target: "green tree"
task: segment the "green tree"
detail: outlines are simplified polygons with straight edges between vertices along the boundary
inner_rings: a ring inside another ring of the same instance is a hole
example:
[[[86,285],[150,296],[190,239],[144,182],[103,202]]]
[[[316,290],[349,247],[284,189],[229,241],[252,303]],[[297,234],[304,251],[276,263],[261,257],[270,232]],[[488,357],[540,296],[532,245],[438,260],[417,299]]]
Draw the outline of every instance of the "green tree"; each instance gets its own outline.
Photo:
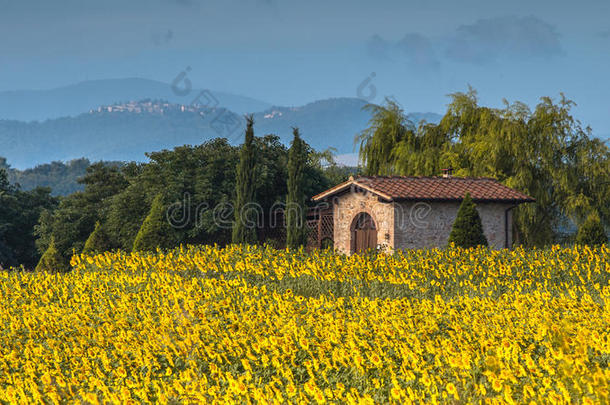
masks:
[[[22,265],[27,268],[34,268],[41,257],[36,248],[34,229],[43,210],[53,210],[57,203],[56,199],[50,196],[50,188],[38,188],[24,192],[18,186],[10,185],[4,168],[0,167],[0,266],[7,267]]]
[[[14,265],[22,265],[29,269],[33,269],[39,261],[40,256],[35,243],[36,239],[35,228],[43,211],[48,210],[52,211],[56,208],[58,202],[57,198],[51,196],[51,189],[47,188],[38,187],[29,191],[25,191],[18,190],[14,193],[16,205],[12,221],[12,229],[9,233],[8,240],[12,247],[15,257],[15,261]]]
[[[393,175],[402,174],[432,176],[437,175],[440,170],[443,158],[450,143],[450,137],[436,125],[422,122],[417,127],[408,118],[401,107],[393,99],[385,98],[385,105],[368,104],[363,108],[371,112],[370,126],[356,136],[355,142],[360,144],[359,157],[366,175]]]
[[[67,261],[61,254],[58,250],[55,244],[54,238],[52,238],[47,249],[42,256],[38,264],[35,269],[36,271],[59,272],[65,272],[69,270],[69,265]]]
[[[476,206],[472,200],[469,193],[467,193],[458,210],[457,216],[452,228],[449,238],[449,244],[453,243],[457,246],[464,248],[476,247],[480,245],[487,246],[488,244],[487,240],[484,234],[480,217],[476,209]]]
[[[112,244],[109,238],[102,225],[97,220],[94,230],[86,241],[84,246],[83,253],[86,254],[97,254],[102,253],[108,251],[112,249]]]
[[[14,213],[14,209],[10,209],[15,206],[15,200],[12,194],[12,189],[8,182],[7,173],[4,167],[0,167],[0,267],[8,267],[14,264],[14,253],[11,245],[8,239],[10,238],[12,230],[12,222]]]
[[[412,139],[414,135],[414,126],[412,122],[408,120],[400,106],[393,100],[385,98],[386,105],[382,106],[373,104],[367,104],[362,108],[371,112],[370,126],[358,135],[355,140],[355,143],[360,145],[359,157],[364,167],[365,174],[370,175],[388,175],[395,174],[396,170],[395,163],[390,157],[398,144],[405,139]]]
[[[236,200],[234,210],[234,224],[232,234],[232,242],[236,244],[256,243],[256,235],[255,220],[250,205],[253,201],[255,190],[255,180],[256,176],[255,169],[255,147],[254,143],[253,116],[246,116],[247,124],[244,143],[241,148],[239,158],[236,175]]]
[[[255,137],[256,170],[255,185],[255,195],[254,199],[262,208],[264,214],[267,214],[274,204],[285,201],[286,187],[288,150],[277,135],[266,135],[262,137]]]
[[[608,237],[597,213],[591,213],[580,227],[577,233],[576,239],[576,243],[582,245],[591,245],[591,246],[604,244],[608,242]]]
[[[544,96],[533,111],[520,101],[510,104],[506,101],[504,109],[494,109],[478,106],[476,94],[472,88],[467,94],[457,93],[440,125],[448,134],[459,134],[451,148],[451,156],[447,159],[454,168],[459,168],[455,175],[468,176],[488,176],[496,178],[506,185],[519,190],[535,198],[536,203],[519,205],[514,212],[515,228],[519,243],[529,246],[544,246],[556,241],[559,230],[570,220],[575,223],[581,223],[585,213],[595,210],[605,215],[604,222],[609,223],[608,208],[610,204],[610,185],[603,180],[610,176],[610,151],[598,140],[591,138],[590,129],[584,127],[570,115],[574,103],[562,94],[557,102]]]
[[[144,164],[129,163],[122,167],[122,173],[130,184],[125,190],[112,197],[106,222],[101,222],[116,247],[129,251],[133,248],[135,238],[157,194],[162,192],[164,196],[175,237],[175,244],[185,243],[196,244],[216,244],[223,245],[231,242],[231,229],[228,223],[233,217],[233,208],[230,202],[234,199],[236,170],[238,162],[238,148],[231,146],[226,139],[217,138],[196,146],[185,145],[169,150],[147,153],[151,162]]]
[[[54,238],[57,249],[66,260],[71,256],[73,251],[81,252],[87,239],[95,228],[95,221],[106,222],[113,197],[122,192],[129,184],[120,167],[101,163],[97,163],[87,168],[87,173],[79,182],[84,185],[84,191],[74,193],[66,197],[61,198],[57,209],[48,209],[43,211],[34,232],[38,237],[36,244],[40,253],[46,252],[52,238]]]
[[[24,170],[19,170],[10,168],[4,163],[7,168],[9,180],[11,183],[20,185],[20,189],[25,191],[32,190],[38,187],[50,187],[52,196],[64,196],[79,191],[83,191],[83,185],[78,183],[78,179],[82,177],[86,174],[86,170],[90,165],[90,161],[84,158],[80,158],[65,163],[57,161],[45,164],[38,165],[33,168]],[[103,164],[116,165],[121,165],[117,162]],[[0,166],[3,166],[3,162],[4,158],[0,158]]]
[[[10,184],[8,178],[8,170],[10,167],[6,162],[6,158],[0,158],[0,193],[8,191],[10,187]]]
[[[144,184],[133,178],[133,183],[123,191],[112,198],[109,209],[108,218],[103,224],[109,238],[112,242],[114,247],[129,251],[132,249],[135,238],[141,226],[149,211],[151,203],[151,199],[149,195],[150,189]]]
[[[157,194],[163,192],[171,213],[173,245],[181,243],[206,244],[216,243],[223,245],[231,242],[232,232],[228,224],[235,212],[230,203],[235,197],[239,149],[230,145],[226,139],[217,138],[196,146],[182,146],[169,150],[148,153],[149,163],[125,163],[107,162],[90,165],[88,160],[82,159],[66,163],[54,162],[23,171],[12,169],[4,158],[0,158],[0,265],[6,268],[22,264],[28,268],[34,268],[49,247],[52,237],[56,248],[66,262],[74,251],[82,252],[98,221],[108,237],[111,248],[130,250]],[[253,137],[254,156],[256,156],[256,175],[254,179],[254,201],[262,207],[264,224],[272,224],[269,215],[274,205],[286,202],[288,150],[276,135],[267,135],[261,138]],[[308,196],[314,195],[347,178],[349,172],[333,164],[328,151],[318,153],[302,142],[307,158],[303,172],[303,195]],[[40,188],[24,191],[17,185],[20,181],[26,190],[39,184],[52,186],[53,190]],[[66,193],[77,188],[82,190],[56,199],[50,193]],[[86,174],[74,184],[75,179],[84,172]],[[265,233],[269,237],[280,236]]]
[[[288,193],[286,201],[286,243],[289,248],[296,248],[303,245],[306,241],[305,224],[305,217],[306,211],[303,175],[308,161],[308,151],[306,145],[300,136],[298,128],[293,128],[293,140],[289,151],[288,164],[288,176],[287,183]]]
[[[226,139],[218,138],[197,146],[180,146],[171,151],[166,150],[147,154],[151,162],[141,166],[137,175],[130,180],[134,184],[138,184],[146,191],[147,207],[159,192],[163,192],[167,203],[176,238],[176,243],[207,244],[215,243],[223,245],[231,242],[231,228],[228,223],[234,214],[230,202],[234,199],[235,187],[235,174],[238,161],[238,148],[231,146]]]
[[[557,102],[544,96],[533,111],[521,102],[507,103],[501,110],[478,105],[476,90],[469,88],[468,92],[452,94],[448,109],[439,124],[421,124],[415,131],[406,123],[406,118],[398,106],[388,101],[388,105],[371,107],[373,114],[371,125],[356,139],[361,141],[360,155],[365,165],[365,173],[373,175],[438,175],[443,167],[453,167],[455,176],[491,177],[536,199],[535,203],[519,205],[514,211],[514,228],[518,243],[528,246],[544,246],[556,241],[560,230],[569,222],[580,223],[589,211],[599,212],[602,224],[610,225],[610,149],[599,139],[592,138],[590,128],[585,128],[570,115],[574,103],[562,94]]]
[[[164,196],[160,192],[155,198],[149,212],[136,236],[132,251],[153,251],[159,248],[165,249],[175,246],[176,242],[175,232],[170,225],[166,217],[167,207],[164,202]]]

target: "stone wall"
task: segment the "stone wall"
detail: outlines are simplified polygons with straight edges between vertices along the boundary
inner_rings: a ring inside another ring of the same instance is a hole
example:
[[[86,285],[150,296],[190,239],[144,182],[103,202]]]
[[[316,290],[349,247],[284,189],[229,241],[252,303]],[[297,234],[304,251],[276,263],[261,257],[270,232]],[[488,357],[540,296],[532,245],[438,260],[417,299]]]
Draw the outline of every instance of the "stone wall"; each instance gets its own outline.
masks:
[[[365,212],[369,214],[375,222],[377,230],[377,243],[386,247],[388,251],[395,249],[415,249],[441,247],[447,246],[448,239],[459,208],[460,202],[433,202],[429,203],[419,202],[391,203],[381,201],[377,196],[369,192],[361,190],[347,193],[334,198],[333,207],[334,235],[334,246],[339,252],[351,254],[351,225],[358,214]],[[496,249],[506,248],[505,212],[513,204],[495,203],[479,203],[476,208],[481,218],[484,232],[491,248]],[[508,211],[508,240],[512,242],[512,212]]]
[[[367,212],[373,219],[375,223],[377,231],[377,243],[382,245],[393,246],[394,242],[394,211],[392,203],[380,202],[377,196],[369,192],[363,191],[353,191],[333,199],[334,200],[333,207],[334,229],[334,245],[335,249],[343,253],[350,254],[351,244],[351,226],[352,222],[360,212]]]
[[[459,208],[460,202],[434,202],[430,203],[418,202],[394,203],[394,209],[395,227],[394,248],[399,249],[411,249],[441,247],[445,247]],[[492,203],[478,203],[477,208],[489,246],[494,249],[503,249],[506,245],[505,212],[512,204]],[[508,240],[512,242],[512,212],[508,211]]]

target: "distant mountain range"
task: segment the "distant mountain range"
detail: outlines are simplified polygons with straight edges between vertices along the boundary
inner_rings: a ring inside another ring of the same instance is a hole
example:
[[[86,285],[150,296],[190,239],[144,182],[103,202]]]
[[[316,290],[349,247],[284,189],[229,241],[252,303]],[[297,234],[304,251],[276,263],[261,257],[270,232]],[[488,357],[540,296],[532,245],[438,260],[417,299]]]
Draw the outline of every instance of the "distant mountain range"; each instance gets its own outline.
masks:
[[[72,85],[49,90],[29,90],[7,91],[0,92],[0,119],[4,119],[24,121],[43,120],[77,115],[104,105],[146,99],[162,99],[172,103],[189,104],[199,96],[201,102],[206,102],[212,107],[223,107],[239,114],[261,111],[270,108],[273,104],[243,96],[215,91],[208,91],[185,87],[184,82],[179,83],[173,88],[171,84],[146,79],[134,78],[87,81]],[[213,95],[206,100],[205,95]],[[203,91],[205,96],[200,96]]]
[[[347,161],[353,161],[354,137],[367,126],[371,115],[362,109],[366,102],[356,98],[337,98],[318,101],[299,107],[272,107],[263,102],[244,97],[206,91],[200,92],[177,103],[160,97],[140,99],[140,101],[102,103],[92,106],[93,100],[111,99],[113,89],[117,91],[116,99],[128,98],[117,81],[99,81],[93,85],[89,82],[52,92],[56,100],[63,99],[61,108],[54,109],[52,103],[45,108],[37,101],[40,110],[36,113],[30,111],[30,116],[48,114],[60,110],[64,113],[85,107],[88,112],[42,121],[0,120],[0,156],[5,156],[12,167],[22,169],[53,161],[66,161],[83,157],[92,160],[145,161],[145,152],[167,149],[184,144],[198,144],[216,137],[225,137],[233,144],[241,143],[245,126],[244,111],[254,111],[255,135],[277,134],[287,145],[292,138],[292,127],[299,127],[304,139],[318,151],[334,147],[338,154],[348,156]],[[438,122],[440,115],[432,113],[414,113],[409,116],[415,123],[423,119],[429,122]],[[138,79],[126,79],[134,93],[134,83],[144,85],[156,84]],[[161,89],[171,87],[158,82],[159,93],[167,95]],[[91,90],[88,102],[84,91],[87,87]],[[101,82],[107,86],[106,90],[98,91]],[[7,97],[8,92],[0,93],[0,100]],[[7,112],[0,110],[0,118]],[[258,113],[254,108],[263,108]],[[0,103],[11,104],[5,100]]]
[[[357,164],[354,136],[367,127],[371,115],[361,109],[367,102],[354,98],[337,98],[321,100],[297,107],[274,106],[267,102],[244,96],[215,91],[187,88],[183,81],[176,86],[147,79],[130,78],[89,81],[50,90],[0,91],[0,157],[4,156],[13,167],[23,169],[58,160],[66,161],[83,157],[92,161],[101,160],[142,161],[146,159],[144,153],[185,144],[198,144],[216,137],[226,137],[234,144],[239,144],[243,138],[244,114],[254,113],[256,135],[277,134],[287,145],[292,137],[292,127],[299,127],[305,140],[318,151],[332,147],[337,150],[338,161],[348,165]],[[420,121],[439,122],[441,115],[434,113],[410,113],[409,118],[416,123]],[[602,139],[609,139],[610,135],[598,136]]]

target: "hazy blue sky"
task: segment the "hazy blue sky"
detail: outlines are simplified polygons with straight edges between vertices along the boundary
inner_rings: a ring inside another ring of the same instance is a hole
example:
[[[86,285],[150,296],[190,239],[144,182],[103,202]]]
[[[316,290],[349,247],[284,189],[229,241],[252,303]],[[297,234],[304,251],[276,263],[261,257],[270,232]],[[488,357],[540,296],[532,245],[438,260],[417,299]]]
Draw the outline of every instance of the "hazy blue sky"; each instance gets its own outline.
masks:
[[[356,97],[359,85],[374,72],[372,83],[378,92],[374,101],[393,95],[407,111],[444,112],[448,93],[466,90],[468,83],[478,90],[482,104],[500,106],[503,98],[534,104],[540,96],[558,96],[561,91],[578,104],[576,115],[602,136],[610,135],[610,2],[606,0],[565,1],[561,0],[526,1],[454,0],[401,1],[313,0],[208,0],[54,1],[0,1],[0,90],[52,88],[90,79],[140,77],[170,82],[187,66],[191,66],[190,77],[195,86],[247,95],[280,105],[298,105],[322,98],[344,96]]]

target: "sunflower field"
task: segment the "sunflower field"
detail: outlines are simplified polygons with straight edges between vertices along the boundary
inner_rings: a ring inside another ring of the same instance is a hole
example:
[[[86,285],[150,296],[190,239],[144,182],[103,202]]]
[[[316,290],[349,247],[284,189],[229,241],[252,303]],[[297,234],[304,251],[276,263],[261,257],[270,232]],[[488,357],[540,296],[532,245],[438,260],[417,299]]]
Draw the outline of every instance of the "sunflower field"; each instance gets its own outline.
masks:
[[[449,249],[346,256],[327,251],[312,252],[277,250],[264,246],[188,246],[165,252],[139,253],[114,252],[94,256],[74,255],[70,273],[0,272],[0,403],[185,403],[491,403],[610,403],[610,250],[608,246],[499,251]]]

